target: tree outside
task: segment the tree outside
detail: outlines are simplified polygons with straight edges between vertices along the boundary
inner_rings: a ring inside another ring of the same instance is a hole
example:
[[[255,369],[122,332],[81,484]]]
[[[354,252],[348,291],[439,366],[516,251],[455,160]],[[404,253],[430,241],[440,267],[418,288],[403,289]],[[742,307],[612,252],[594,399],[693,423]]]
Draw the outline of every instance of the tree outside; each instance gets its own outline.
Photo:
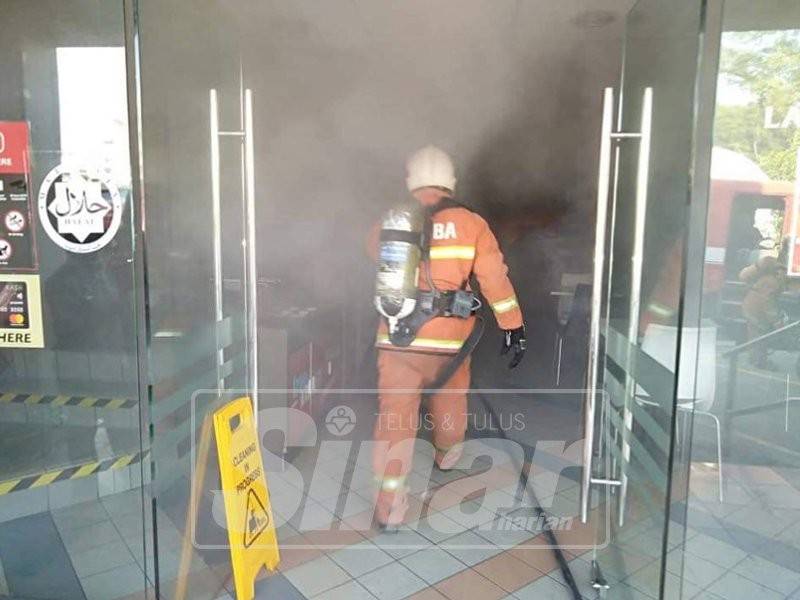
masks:
[[[800,56],[800,29],[776,32],[730,32],[723,35],[714,140],[715,145],[738,152],[754,160],[772,180],[795,181],[797,165],[797,152],[800,145]]]

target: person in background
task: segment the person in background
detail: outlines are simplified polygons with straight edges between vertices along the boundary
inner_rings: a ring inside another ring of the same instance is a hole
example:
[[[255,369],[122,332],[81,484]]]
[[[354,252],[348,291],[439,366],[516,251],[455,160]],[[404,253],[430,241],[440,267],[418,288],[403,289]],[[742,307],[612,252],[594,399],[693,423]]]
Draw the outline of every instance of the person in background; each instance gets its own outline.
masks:
[[[757,259],[755,263],[741,270],[738,279],[749,286],[742,303],[742,313],[747,322],[748,340],[752,340],[778,329],[785,322],[785,316],[779,305],[779,298],[786,289],[787,282],[786,267],[788,244],[784,243],[778,257],[766,256]],[[751,351],[751,362],[756,368],[770,369],[774,368],[768,360],[768,344],[758,344]]]

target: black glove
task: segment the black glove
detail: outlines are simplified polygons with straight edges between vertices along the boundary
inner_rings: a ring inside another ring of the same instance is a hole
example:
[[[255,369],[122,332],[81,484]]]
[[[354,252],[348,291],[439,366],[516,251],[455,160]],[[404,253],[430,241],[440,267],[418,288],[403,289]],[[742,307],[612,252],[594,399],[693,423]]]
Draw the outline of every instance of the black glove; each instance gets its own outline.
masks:
[[[527,343],[524,325],[520,327],[512,330],[504,330],[504,341],[501,350],[501,355],[505,355],[510,351],[514,352],[512,358],[509,364],[509,369],[514,369],[521,361],[526,351]]]

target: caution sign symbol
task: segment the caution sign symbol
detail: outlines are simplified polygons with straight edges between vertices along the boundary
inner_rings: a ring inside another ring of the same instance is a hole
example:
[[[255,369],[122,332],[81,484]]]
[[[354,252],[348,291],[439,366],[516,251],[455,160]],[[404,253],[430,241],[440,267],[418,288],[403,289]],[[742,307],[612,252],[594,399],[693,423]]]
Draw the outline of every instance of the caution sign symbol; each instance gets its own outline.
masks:
[[[252,487],[248,492],[246,515],[246,521],[244,529],[244,535],[243,544],[248,549],[264,530],[265,531],[269,522],[269,516],[262,502]]]

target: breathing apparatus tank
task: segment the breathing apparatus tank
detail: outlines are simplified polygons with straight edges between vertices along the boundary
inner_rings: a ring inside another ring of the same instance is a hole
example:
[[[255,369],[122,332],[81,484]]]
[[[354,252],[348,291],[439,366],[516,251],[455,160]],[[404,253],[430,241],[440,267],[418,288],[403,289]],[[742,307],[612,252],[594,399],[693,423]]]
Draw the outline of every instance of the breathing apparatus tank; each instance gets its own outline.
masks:
[[[425,225],[426,221],[424,209],[417,201],[405,203],[388,211],[381,222],[380,243],[377,267],[376,285],[374,302],[378,312],[388,320],[390,334],[394,333],[399,320],[410,315],[416,309],[420,265],[425,247]]]

